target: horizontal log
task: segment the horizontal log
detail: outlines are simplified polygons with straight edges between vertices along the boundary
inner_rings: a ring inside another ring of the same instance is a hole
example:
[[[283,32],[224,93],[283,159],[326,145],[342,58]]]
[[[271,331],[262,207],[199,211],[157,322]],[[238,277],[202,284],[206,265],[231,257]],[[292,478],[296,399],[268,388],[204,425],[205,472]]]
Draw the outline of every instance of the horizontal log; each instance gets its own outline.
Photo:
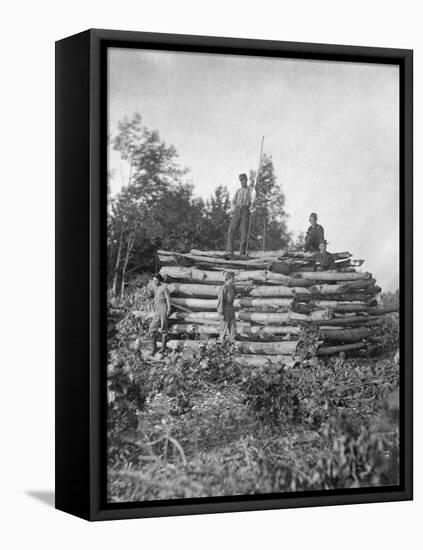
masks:
[[[249,251],[248,257],[235,255],[236,260],[238,257],[244,259],[252,258],[273,257],[279,257],[285,255],[286,250],[280,249],[282,250],[262,251],[263,250],[255,251]],[[222,258],[226,258],[230,255],[225,251],[202,251],[197,249],[193,249],[189,252],[195,256],[201,256]]]
[[[331,252],[331,254],[332,256],[335,261],[337,260],[348,259],[352,257],[352,255],[350,252],[346,251],[342,252]]]
[[[274,285],[270,286],[257,286],[250,290],[249,295],[257,297],[276,297],[311,296],[311,292],[306,288],[302,287],[278,286]]]
[[[231,259],[240,260],[262,259],[264,258],[292,260],[303,260],[308,262],[312,262],[316,260],[316,254],[313,252],[306,252],[302,250],[287,249],[280,249],[278,250],[265,250],[249,251],[248,256],[233,255]],[[226,251],[212,251],[210,250],[204,251],[197,249],[191,249],[190,254],[193,256],[198,256],[221,259],[227,259],[231,257]],[[347,260],[353,256],[348,252],[336,252],[331,254],[335,261],[342,261]],[[161,254],[172,255],[173,253],[169,251],[159,251]],[[363,260],[352,260],[354,262],[363,262]],[[361,265],[360,263],[356,265]]]
[[[311,302],[311,305],[318,308],[326,310],[327,309],[331,309],[335,312],[367,312],[368,308],[367,304],[364,302],[342,302],[334,300],[329,301],[329,300],[318,300]]]
[[[261,282],[284,285],[289,286],[293,282],[292,278],[282,274],[273,273],[268,270],[254,270],[246,273],[245,274],[246,277],[247,273],[250,277],[249,278],[256,282]]]
[[[377,307],[375,307],[369,308],[369,313],[372,315],[382,315],[397,312],[399,312],[399,304],[393,304],[391,305],[381,305]]]
[[[337,324],[331,325],[326,324],[324,325],[319,325],[319,330],[348,330],[348,327],[376,327],[380,326],[380,318],[378,317],[371,318],[363,316],[360,316],[361,322],[355,322],[351,323],[350,318],[341,320],[344,321],[348,321],[348,323],[336,323],[337,319],[330,320]]]
[[[193,261],[185,257],[185,255],[177,253],[167,254],[158,253],[157,255],[160,263],[162,266],[177,265],[181,266],[186,267],[193,265]]]
[[[361,291],[358,291],[354,293],[331,294],[311,294],[312,301],[326,301],[349,302],[363,302],[367,304],[375,300],[374,296]]]
[[[354,293],[350,293],[327,295],[317,295],[315,294],[310,296],[311,299],[315,301],[326,301],[349,302],[364,302],[367,306],[376,305],[376,299],[373,295],[363,292],[358,292]]]
[[[223,285],[196,284],[174,283],[167,284],[170,295],[173,296],[181,296],[197,298],[200,297],[217,297]],[[235,290],[237,294],[245,294],[248,290],[248,286],[242,283],[235,284]]]
[[[298,342],[294,341],[286,341],[282,342],[237,342],[236,347],[238,352],[244,354],[259,354],[285,356],[292,357],[295,353],[297,348]],[[176,340],[170,339],[167,343],[167,348],[177,351],[182,351],[186,349],[191,350],[197,349],[202,345],[204,345],[204,341],[198,340]]]
[[[335,346],[324,346],[320,347],[317,351],[317,355],[320,356],[336,354],[343,352],[346,353],[356,350],[365,349],[367,344],[361,342],[357,343],[346,344]]]
[[[297,349],[298,343],[297,341],[269,342],[237,342],[237,352],[244,354],[276,355],[291,356],[295,355]]]
[[[244,297],[239,299],[237,304],[237,300],[235,300],[234,306],[242,308],[253,308],[269,310],[288,311],[293,308],[294,302],[294,298],[273,298]]]
[[[178,266],[167,266],[161,268],[160,273],[168,279],[194,283],[202,283],[206,284],[221,283],[225,282],[225,275],[223,271],[217,271],[203,270],[195,268],[190,268]],[[269,282],[277,284],[289,286],[297,284],[296,286],[311,286],[308,282],[298,280],[287,277],[281,274],[272,273],[267,270],[261,270],[241,271],[235,270],[234,277],[236,283],[252,281],[265,283]]]
[[[215,284],[218,283],[222,284],[225,280],[225,275],[223,271],[217,271],[203,270],[178,266],[165,266],[161,268],[160,272],[166,280],[187,283]],[[313,285],[313,280],[294,278],[265,270],[253,270],[251,271],[235,271],[234,274],[235,284],[246,283],[244,284],[258,283],[270,285],[279,285],[306,288]]]
[[[316,280],[324,282],[329,281],[339,282],[371,279],[371,274],[367,272],[361,272],[341,273],[337,271],[321,271],[317,272],[297,272],[291,273],[292,277],[297,277],[299,278]]]
[[[217,265],[229,269],[237,268],[238,269],[268,269],[270,263],[266,262],[251,262],[247,260],[225,260],[220,258],[216,258],[204,256],[198,256],[190,254],[182,255],[194,264],[197,263],[206,264],[210,264],[210,266],[215,266]]]
[[[227,259],[231,259],[231,254],[225,251],[215,251],[207,250],[209,251],[204,251],[197,249],[191,249],[189,253],[193,256],[202,256],[210,258],[215,258],[227,260]],[[245,256],[241,256],[237,255],[235,259],[242,259],[244,260],[249,258]]]
[[[306,252],[303,250],[291,249],[287,249],[284,255],[284,256],[290,258],[314,260],[316,256],[316,252]]]
[[[166,256],[158,255],[158,257],[160,264],[161,267],[170,266],[175,266],[178,264],[177,263],[173,256]]]
[[[254,368],[270,366],[277,366],[282,365],[288,368],[292,368],[298,365],[300,365],[300,361],[294,360],[287,356],[267,355],[235,354],[234,357],[235,362],[241,367]]]
[[[317,269],[317,268],[316,264],[312,264],[308,266],[302,266],[297,269],[293,269],[291,272],[291,276],[296,276],[295,274],[305,273],[309,273],[310,275],[310,279],[313,280],[317,281],[319,279],[315,278],[314,279],[311,277],[312,273],[316,273]]]
[[[246,321],[258,324],[273,325],[305,325],[322,321],[327,321],[333,317],[333,312],[329,310],[327,311],[318,311],[308,314],[297,313],[292,311],[285,313],[273,313],[247,312],[241,310],[238,314],[238,318],[243,321]]]
[[[351,342],[359,341],[375,335],[373,328],[361,327],[360,328],[337,330],[329,330],[321,328],[320,331],[324,341]]]
[[[167,280],[183,280],[192,283],[223,283],[225,279],[224,274],[219,271],[206,271],[193,268],[189,268],[177,266],[165,266],[160,269],[160,274]]]
[[[309,295],[311,298],[311,293],[307,288],[299,287],[293,287],[278,285],[267,286],[263,285],[256,286],[251,280],[249,286],[247,282],[241,282],[235,283],[235,289],[237,294],[254,297],[285,297],[287,298],[300,297],[304,299]],[[217,297],[222,287],[221,285],[204,284],[198,283],[194,284],[188,283],[168,283],[168,289],[170,294],[175,296],[198,297]]]
[[[267,269],[270,265],[271,262],[265,262],[245,260],[240,260],[226,259],[222,257],[218,257],[198,256],[190,253],[184,254],[160,250],[158,254],[159,261],[165,266],[172,265],[187,267],[196,265],[202,267],[206,266],[213,267],[217,267],[223,269]]]
[[[286,257],[298,258],[302,258],[310,260],[316,259],[316,253],[312,252],[306,252],[302,250],[289,249],[284,253]],[[344,252],[335,252],[331,254],[334,260],[341,260],[351,258],[352,254],[346,251]]]
[[[302,326],[313,325],[336,326],[356,326],[362,324],[371,323],[375,321],[380,322],[380,316],[359,315],[353,314],[349,316],[338,317],[334,318],[333,311],[315,311],[308,315],[294,312],[281,313],[249,312],[241,310],[234,313],[238,320],[263,325]],[[220,322],[220,318],[218,313],[214,311],[201,311],[195,312],[175,311],[170,315],[170,320],[179,322],[208,324]],[[152,312],[138,312],[134,311],[134,315],[147,320],[152,318]]]
[[[179,298],[171,297],[171,304],[173,305],[180,306],[194,310],[201,311],[217,311],[217,306],[218,302],[217,299],[211,299],[189,298]],[[238,308],[239,310],[239,304],[237,304]]]
[[[359,267],[364,263],[364,259],[354,259],[350,258],[350,259],[335,260],[335,265],[336,269],[340,268],[349,267]]]
[[[191,323],[208,324],[213,323],[220,324],[220,317],[217,311],[204,311],[194,312],[176,311],[171,314],[169,318],[171,322],[175,321],[178,322]],[[238,313],[236,312],[234,317],[238,318]]]
[[[293,287],[298,288],[307,288],[311,287],[314,283],[314,281],[305,279],[294,278],[280,274],[275,273],[267,272],[268,274],[267,278],[263,282],[266,285],[277,285]],[[277,277],[284,277],[284,279],[277,279]],[[256,282],[262,282],[257,280]]]
[[[235,255],[236,258],[260,258],[265,257],[288,258],[311,260],[315,260],[316,254],[312,252],[306,252],[302,250],[286,249],[280,249],[278,250],[268,250],[264,251],[260,250],[256,251],[249,251],[248,257]],[[222,250],[220,251],[204,251],[196,249],[191,249],[190,254],[194,256],[205,256],[205,257],[225,259],[228,257],[228,253]],[[332,252],[331,254],[334,260],[345,260],[351,258],[352,254],[346,251],[342,252]],[[169,256],[173,256],[175,252],[163,250],[158,250],[158,254]]]
[[[315,321],[315,325],[316,324],[331,326],[354,326],[376,320],[379,322],[380,318],[376,316],[370,316],[366,314],[361,315],[352,313],[354,314],[342,317],[338,316],[334,317],[328,320]]]
[[[270,310],[288,311],[293,307],[294,301],[293,299],[285,298],[248,298],[239,298],[234,300],[234,309],[247,308],[254,308]],[[179,298],[171,296],[171,305],[180,306],[199,311],[217,310],[218,299],[184,298]]]
[[[362,290],[366,290],[371,287],[375,285],[376,281],[374,278],[370,278],[364,279],[365,278],[361,278],[354,280],[350,280],[344,283],[348,285],[348,289],[349,291]]]
[[[302,331],[302,327],[288,326],[252,326],[246,323],[241,322],[237,322],[236,340],[246,340],[273,341],[276,339],[283,340],[292,337],[298,338]],[[169,333],[173,335],[184,336],[192,336],[197,335],[200,337],[217,337],[220,332],[220,326],[218,323],[214,324],[190,324],[178,323],[170,326]]]
[[[333,326],[335,327],[352,326],[377,326],[382,319],[378,316],[356,315],[345,317],[339,317],[317,318],[315,315],[325,313],[321,311],[312,313],[313,316],[291,312],[287,313],[253,313],[243,311],[235,313],[237,320],[242,322],[253,323],[260,325],[265,325],[267,331],[272,325],[286,327],[286,328],[313,325],[321,326],[325,328]],[[174,311],[170,317],[170,321],[177,323],[213,324],[220,325],[220,318],[218,312],[208,311],[194,312]],[[152,318],[153,312],[138,311],[134,311],[133,316],[147,320]]]
[[[159,249],[158,251],[157,249],[157,254],[159,254],[165,256],[173,256],[174,252],[173,251],[169,251],[161,249]]]
[[[285,256],[286,252],[286,249],[279,249],[277,250],[265,250],[267,251],[257,250],[258,251],[250,250],[248,253],[249,256],[255,258],[259,258],[265,256],[269,256],[276,257],[276,258]]]

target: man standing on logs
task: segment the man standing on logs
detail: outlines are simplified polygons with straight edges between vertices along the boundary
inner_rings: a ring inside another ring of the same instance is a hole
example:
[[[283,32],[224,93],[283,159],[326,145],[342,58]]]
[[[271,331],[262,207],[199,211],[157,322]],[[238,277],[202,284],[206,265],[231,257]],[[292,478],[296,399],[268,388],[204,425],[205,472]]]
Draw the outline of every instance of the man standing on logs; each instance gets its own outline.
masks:
[[[234,307],[235,294],[234,275],[232,272],[226,272],[225,277],[225,282],[219,292],[218,297],[217,311],[220,317],[220,340],[222,343],[227,335],[230,341],[234,341],[236,334],[236,323]]]
[[[309,218],[310,226],[307,231],[305,239],[304,251],[309,252],[319,252],[319,245],[321,241],[324,241],[324,229],[321,225],[317,224],[317,213],[311,213]]]
[[[157,349],[156,343],[157,333],[161,333],[161,352],[163,355],[166,351],[167,336],[168,328],[168,320],[171,310],[170,294],[166,284],[164,284],[163,277],[158,273],[153,276],[153,288],[147,286],[147,295],[150,297],[154,297],[154,314],[149,329],[149,334],[151,345],[151,354],[154,355],[156,353]]]
[[[239,175],[241,186],[236,192],[232,200],[232,216],[227,235],[227,245],[226,252],[233,257],[234,255],[234,245],[235,235],[240,227],[240,255],[242,256],[246,255],[248,232],[250,216],[250,210],[252,199],[252,190],[254,185],[254,181],[249,187],[247,183],[248,181],[247,174],[243,173]]]

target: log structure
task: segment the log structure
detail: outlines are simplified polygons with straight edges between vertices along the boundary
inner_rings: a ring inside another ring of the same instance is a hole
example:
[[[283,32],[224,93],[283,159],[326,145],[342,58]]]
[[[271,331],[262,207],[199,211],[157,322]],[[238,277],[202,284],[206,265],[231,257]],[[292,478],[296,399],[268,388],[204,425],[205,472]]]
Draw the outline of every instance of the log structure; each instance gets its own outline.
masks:
[[[216,310],[218,295],[228,269],[234,273],[236,296],[234,305],[237,324],[236,358],[240,366],[251,367],[282,363],[289,366],[298,365],[299,355],[303,361],[306,329],[312,329],[315,343],[309,354],[323,357],[339,353],[365,353],[371,344],[378,341],[381,316],[398,310],[398,306],[378,306],[377,296],[381,291],[371,273],[359,269],[365,260],[353,258],[349,252],[334,253],[334,270],[322,271],[314,254],[297,250],[251,251],[248,256],[231,257],[223,251],[204,251],[193,249],[185,254],[161,250],[157,252],[162,265],[160,272],[166,281],[171,297],[172,308],[168,347],[175,350],[193,350],[206,341],[219,337],[219,316]]]

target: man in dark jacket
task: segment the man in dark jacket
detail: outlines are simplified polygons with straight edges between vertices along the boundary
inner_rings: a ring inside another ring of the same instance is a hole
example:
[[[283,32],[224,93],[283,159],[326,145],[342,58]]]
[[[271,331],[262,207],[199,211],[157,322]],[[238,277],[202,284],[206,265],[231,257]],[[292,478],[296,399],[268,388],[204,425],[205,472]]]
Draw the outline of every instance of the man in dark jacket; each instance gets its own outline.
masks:
[[[313,212],[310,216],[309,220],[311,224],[306,233],[304,249],[307,252],[319,252],[319,243],[324,240],[324,229],[321,225],[317,224],[317,214]]]
[[[319,251],[316,255],[316,262],[319,264],[317,269],[320,271],[324,271],[331,270],[335,269],[335,263],[332,255],[326,250],[327,242],[324,240],[319,243]]]

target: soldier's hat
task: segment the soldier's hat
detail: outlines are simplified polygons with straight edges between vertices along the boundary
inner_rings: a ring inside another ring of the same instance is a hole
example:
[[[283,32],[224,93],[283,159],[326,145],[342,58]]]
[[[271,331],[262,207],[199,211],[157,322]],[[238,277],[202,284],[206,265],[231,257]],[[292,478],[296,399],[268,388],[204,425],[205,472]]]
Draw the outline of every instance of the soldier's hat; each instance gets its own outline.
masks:
[[[239,177],[240,181],[242,179],[248,180],[247,174],[245,173],[241,173],[240,175],[239,173]]]
[[[317,215],[315,212],[312,212],[309,217],[314,217],[316,220],[318,216]]]
[[[323,244],[327,245],[329,244],[327,240],[323,239],[319,241],[319,244]]]

